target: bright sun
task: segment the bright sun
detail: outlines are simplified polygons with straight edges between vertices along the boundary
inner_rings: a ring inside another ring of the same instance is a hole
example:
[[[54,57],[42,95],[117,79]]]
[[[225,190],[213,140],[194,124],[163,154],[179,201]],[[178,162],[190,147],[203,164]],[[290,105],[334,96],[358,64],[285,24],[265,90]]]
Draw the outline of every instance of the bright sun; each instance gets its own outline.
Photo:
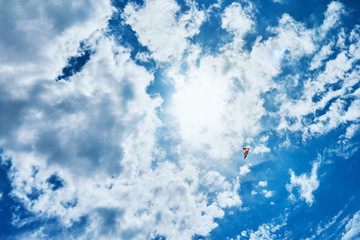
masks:
[[[225,92],[224,85],[214,81],[206,82],[202,79],[197,81],[185,83],[173,96],[173,113],[182,126],[194,127],[202,129],[210,128],[216,126],[216,123],[221,120],[225,104]]]

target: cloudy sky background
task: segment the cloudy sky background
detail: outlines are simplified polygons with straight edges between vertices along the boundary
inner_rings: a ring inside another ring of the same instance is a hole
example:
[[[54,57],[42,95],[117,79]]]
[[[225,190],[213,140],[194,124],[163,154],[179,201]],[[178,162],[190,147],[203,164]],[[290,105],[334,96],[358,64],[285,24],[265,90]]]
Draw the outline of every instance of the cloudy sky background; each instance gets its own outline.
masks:
[[[354,239],[360,236],[360,149],[360,7],[358,1],[226,1],[157,0],[135,1],[34,1],[6,0],[0,2],[0,213],[0,239],[286,239]],[[242,147],[251,147],[247,159],[243,160]]]

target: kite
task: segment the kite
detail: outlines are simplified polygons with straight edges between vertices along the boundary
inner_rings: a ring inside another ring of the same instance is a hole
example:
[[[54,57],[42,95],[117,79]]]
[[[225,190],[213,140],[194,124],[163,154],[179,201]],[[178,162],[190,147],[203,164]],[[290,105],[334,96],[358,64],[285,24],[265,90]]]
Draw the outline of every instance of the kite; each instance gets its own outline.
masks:
[[[249,152],[250,148],[243,148],[244,154],[244,160],[246,158]]]

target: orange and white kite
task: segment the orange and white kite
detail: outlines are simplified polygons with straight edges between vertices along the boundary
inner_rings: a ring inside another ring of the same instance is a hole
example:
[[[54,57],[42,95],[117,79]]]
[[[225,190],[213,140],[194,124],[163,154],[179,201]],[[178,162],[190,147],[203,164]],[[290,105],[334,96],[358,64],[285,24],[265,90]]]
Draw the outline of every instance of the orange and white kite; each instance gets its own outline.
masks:
[[[249,152],[250,148],[243,148],[244,154],[244,160],[246,158]]]

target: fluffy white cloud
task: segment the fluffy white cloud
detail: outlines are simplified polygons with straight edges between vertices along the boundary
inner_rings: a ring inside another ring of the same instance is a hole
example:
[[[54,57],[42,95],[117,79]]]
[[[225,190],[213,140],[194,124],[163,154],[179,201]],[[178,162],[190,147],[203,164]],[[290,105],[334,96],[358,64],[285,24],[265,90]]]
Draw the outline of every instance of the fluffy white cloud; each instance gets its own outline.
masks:
[[[347,223],[345,227],[345,231],[342,235],[342,238],[340,239],[344,240],[357,239],[359,236],[360,238],[360,211],[357,211],[353,216]]]
[[[266,182],[268,181],[259,181],[258,186],[262,187],[266,187],[268,183]]]
[[[195,3],[191,3],[190,10],[185,13],[180,13],[180,6],[173,0],[146,0],[143,7],[138,6],[132,3],[127,4],[124,10],[123,16],[125,19],[127,24],[129,24],[137,34],[139,40],[142,45],[147,46],[152,53],[152,57],[157,60],[162,62],[175,61],[182,57],[183,52],[188,46],[188,39],[199,32],[199,27],[205,19],[205,15],[203,11],[198,10]]]
[[[260,144],[256,146],[253,152],[255,154],[260,154],[268,152],[270,152],[270,148],[266,147],[264,144]]]
[[[339,40],[320,47],[321,37],[316,36],[326,34],[342,13],[342,5],[336,2],[329,5],[323,25],[318,29],[308,29],[285,13],[281,18],[278,25],[267,29],[272,35],[267,39],[256,39],[250,51],[243,51],[243,37],[255,27],[254,8],[251,4],[232,3],[221,15],[222,27],[235,36],[232,42],[224,46],[218,54],[210,55],[202,54],[199,46],[190,43],[189,39],[196,35],[205,18],[205,11],[200,11],[194,2],[188,1],[189,9],[185,13],[180,11],[180,7],[174,0],[148,0],[141,6],[131,3],[127,4],[122,16],[137,34],[139,42],[150,50],[150,54],[140,53],[135,58],[143,63],[154,57],[155,61],[171,63],[164,73],[172,82],[175,91],[167,108],[161,109],[162,98],[150,98],[145,90],[154,77],[152,73],[139,66],[131,59],[129,50],[117,45],[112,38],[104,37],[107,20],[113,12],[109,2],[82,1],[70,2],[45,1],[26,3],[27,10],[19,1],[12,1],[7,10],[0,10],[0,20],[10,21],[8,25],[1,21],[0,28],[6,35],[0,41],[0,93],[1,108],[0,121],[0,145],[12,162],[11,179],[13,188],[12,195],[23,202],[26,208],[40,217],[55,217],[68,227],[85,215],[90,218],[83,237],[100,239],[119,238],[150,239],[162,234],[169,239],[190,239],[195,235],[207,235],[218,225],[213,219],[223,217],[227,208],[242,206],[238,174],[245,175],[250,172],[250,163],[234,169],[234,156],[238,156],[244,143],[256,144],[253,154],[271,152],[265,145],[269,136],[255,137],[262,130],[261,119],[268,114],[264,107],[263,94],[279,85],[272,80],[281,72],[285,60],[292,64],[304,56],[317,52],[310,65],[316,77],[305,83],[305,97],[299,101],[283,101],[280,108],[282,124],[278,129],[304,130],[304,135],[323,134],[343,123],[358,121],[359,116],[359,90],[349,91],[358,81],[359,71],[353,68],[360,56],[358,30],[353,30],[349,37],[339,33]],[[317,175],[318,164],[314,163],[310,177],[307,173],[298,176],[290,169],[291,179],[287,187],[291,198],[297,200],[292,190],[299,187],[299,194],[310,206],[313,202],[313,193],[319,186]],[[78,55],[79,42],[85,42],[93,53],[82,70],[65,81],[55,81],[69,57]],[[316,117],[312,124],[293,126],[287,122],[286,117],[304,116],[314,109],[321,109],[332,99],[340,96],[355,98],[347,108],[343,99],[333,101],[326,113]],[[157,131],[164,125],[173,129],[173,138],[180,139],[179,144],[169,149],[179,158],[176,163],[170,162],[156,138]],[[277,226],[261,225],[257,231],[249,232],[251,239],[271,238]],[[327,85],[337,83],[338,79],[346,80],[340,90],[328,91]],[[312,101],[316,91],[327,91],[324,97],[315,105]],[[357,130],[354,122],[344,135],[349,140]],[[333,59],[325,63],[335,48],[341,46],[343,51]],[[158,109],[164,110],[167,118],[162,123],[156,113]],[[258,192],[268,198],[273,197],[274,191],[263,190]],[[46,237],[45,233],[40,230],[33,234],[32,238]],[[347,49],[342,42],[344,38],[352,43]],[[267,181],[259,181],[258,186],[267,187]],[[18,41],[9,44],[14,35]],[[280,100],[287,100],[285,95]]]
[[[320,50],[313,58],[311,62],[309,70],[313,70],[321,66],[324,60],[326,60],[333,52],[331,49],[335,43],[331,42],[327,45],[323,46]]]
[[[306,29],[302,24],[295,21],[286,13],[279,21],[279,26],[270,29],[275,36],[263,41],[258,40],[254,44],[251,52],[244,51],[240,45],[229,44],[223,47],[222,52],[215,55],[201,55],[196,51],[190,51],[189,57],[184,60],[189,67],[186,71],[179,69],[173,68],[168,71],[168,76],[174,80],[175,92],[171,100],[169,109],[173,118],[178,123],[179,133],[182,140],[182,152],[190,151],[195,152],[200,151],[209,156],[208,166],[212,166],[219,163],[218,159],[228,159],[235,153],[241,150],[245,141],[244,136],[253,137],[261,130],[260,119],[267,114],[263,106],[264,102],[260,95],[276,86],[272,78],[281,72],[281,64],[285,50],[291,53],[290,59],[294,60],[314,51],[314,45],[311,38],[311,31]],[[269,152],[270,149],[259,143],[253,152],[258,153]],[[228,6],[234,11],[239,11],[240,5],[236,4]],[[218,168],[223,168],[224,164],[219,164]],[[224,27],[229,28],[226,24]]]
[[[239,180],[238,178],[234,180],[233,181],[233,182],[226,181],[226,178],[218,172],[216,171],[211,171],[206,174],[204,181],[202,181],[202,182],[206,188],[207,187],[209,192],[212,193],[216,193],[217,198],[217,202],[220,207],[224,208],[237,206],[241,206],[242,202],[238,193],[240,186]]]
[[[254,8],[251,2],[247,2],[247,6],[243,6],[239,3],[233,3],[225,9],[222,15],[222,28],[226,29],[234,34],[234,40],[232,44],[239,45],[236,47],[241,47],[243,43],[243,38],[245,34],[251,30],[255,23],[253,19],[254,12]]]
[[[13,167],[11,177],[13,188],[12,194],[22,200],[29,210],[43,217],[59,217],[67,227],[87,214],[91,220],[86,232],[87,237],[102,239],[117,236],[124,238],[151,238],[158,234],[166,236],[170,239],[189,239],[195,234],[206,235],[217,225],[213,220],[224,215],[222,208],[242,205],[238,193],[239,183],[230,183],[226,181],[214,189],[217,199],[209,204],[207,196],[197,191],[199,184],[199,170],[191,165],[181,165],[181,171],[176,165],[166,162],[153,169],[151,167],[155,145],[155,131],[161,125],[155,110],[161,102],[159,98],[151,99],[145,92],[146,87],[152,79],[152,75],[132,62],[126,50],[116,46],[113,40],[105,38],[96,39],[96,52],[81,72],[71,77],[69,81],[50,81],[44,87],[47,91],[40,91],[31,99],[39,99],[27,106],[19,128],[11,132],[14,138],[2,140],[6,155],[11,156]],[[53,176],[58,182],[50,182]],[[57,184],[63,185],[57,188]]]
[[[329,4],[327,9],[325,13],[324,12],[325,18],[322,25],[320,26],[319,31],[320,35],[323,37],[326,35],[329,30],[335,27],[339,24],[340,16],[346,13],[343,4],[338,1],[334,1]]]
[[[274,196],[275,192],[273,191],[269,191],[265,189],[263,190],[262,191],[262,192],[266,198],[270,198]]]
[[[320,186],[319,181],[317,178],[317,171],[319,166],[319,162],[314,162],[310,176],[308,174],[304,173],[299,176],[296,176],[294,172],[290,169],[291,178],[290,180],[290,184],[286,184],[286,188],[287,190],[290,194],[289,198],[292,200],[296,199],[294,194],[292,192],[294,188],[298,188],[298,192],[300,196],[300,199],[303,199],[310,207],[313,203],[314,199],[313,192]]]
[[[199,170],[185,161],[179,166],[168,162],[160,163],[153,169],[156,140],[155,135],[161,123],[156,114],[156,109],[160,107],[161,98],[150,98],[145,89],[153,79],[153,75],[132,61],[128,50],[116,45],[114,39],[103,37],[108,17],[113,13],[110,4],[105,2],[96,4],[91,2],[85,3],[80,1],[72,3],[65,2],[60,4],[66,10],[74,8],[73,19],[63,30],[53,31],[54,25],[45,24],[48,28],[38,28],[43,33],[33,37],[44,37],[28,47],[35,47],[38,51],[30,61],[12,65],[10,60],[0,66],[1,111],[1,147],[5,149],[1,159],[9,158],[13,162],[10,176],[13,189],[12,195],[24,203],[25,208],[40,217],[48,218],[55,217],[67,228],[84,216],[88,216],[89,223],[84,234],[85,238],[107,239],[116,237],[126,239],[135,237],[145,239],[164,234],[169,239],[189,239],[195,234],[206,235],[217,226],[213,219],[223,217],[224,211],[218,206],[227,207],[242,205],[238,194],[239,182],[226,182],[214,190],[217,198],[213,201],[208,200],[206,193],[198,192],[199,184]],[[93,52],[89,60],[80,72],[70,77],[68,81],[54,81],[69,57],[77,54],[79,43],[85,40]],[[55,16],[47,16],[49,9],[43,9],[47,4],[31,5],[34,11],[43,12],[44,16],[35,14],[31,17],[50,23]],[[46,237],[46,233],[39,229],[33,234],[33,238]],[[29,220],[16,218],[19,226]],[[9,49],[2,57],[13,57]],[[188,23],[184,14],[181,27]],[[15,14],[13,19],[22,19],[23,15]],[[24,31],[26,35],[37,31]],[[1,42],[3,48],[8,43]],[[146,61],[146,56],[138,57]],[[50,7],[56,3],[48,2]],[[8,84],[9,78],[14,84]]]
[[[351,125],[347,127],[345,135],[346,140],[347,139],[351,139],[357,132],[359,128],[359,125],[353,124],[351,124]]]
[[[11,64],[21,65],[27,63],[37,64],[40,59],[44,60],[53,54],[60,54],[59,49],[52,49],[60,45],[62,51],[73,47],[72,44],[82,40],[95,30],[102,28],[112,13],[112,8],[109,1],[85,1],[81,0],[75,1],[40,1],[24,3],[18,0],[0,4],[2,5],[0,12],[1,23],[0,26],[3,36],[0,41],[0,50],[2,53],[0,59],[2,66],[8,66]]]
[[[79,43],[87,38],[97,30],[104,28],[113,11],[109,1],[54,1],[41,1],[31,2],[13,1],[6,3],[1,3],[0,12],[0,30],[2,34],[0,41],[0,69],[2,89],[6,94],[10,94],[16,98],[26,98],[35,81],[40,82],[46,79],[55,79],[65,64],[68,57],[76,55],[79,47]],[[5,84],[11,82],[13,84]]]
[[[242,176],[247,174],[251,172],[250,168],[248,168],[252,165],[250,164],[246,164],[242,166],[241,166],[239,170],[240,170],[239,172],[240,176],[241,174]]]
[[[267,198],[270,198],[274,196],[275,192],[273,191],[271,191],[264,189],[260,191],[262,192],[261,193]],[[258,184],[259,187],[265,187],[269,184],[268,183],[265,179],[265,181],[259,181]],[[252,195],[254,195],[258,192],[252,191]]]

